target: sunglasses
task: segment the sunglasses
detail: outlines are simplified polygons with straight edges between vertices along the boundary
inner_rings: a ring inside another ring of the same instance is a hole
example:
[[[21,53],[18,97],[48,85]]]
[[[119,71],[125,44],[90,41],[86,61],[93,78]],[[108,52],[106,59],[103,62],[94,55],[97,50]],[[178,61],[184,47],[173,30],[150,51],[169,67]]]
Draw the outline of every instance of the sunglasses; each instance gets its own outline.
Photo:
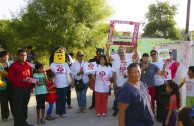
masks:
[[[155,53],[153,54],[150,55],[153,56],[157,54]]]
[[[85,55],[79,55],[79,57],[83,57]]]
[[[169,52],[169,54],[172,54],[172,52]]]

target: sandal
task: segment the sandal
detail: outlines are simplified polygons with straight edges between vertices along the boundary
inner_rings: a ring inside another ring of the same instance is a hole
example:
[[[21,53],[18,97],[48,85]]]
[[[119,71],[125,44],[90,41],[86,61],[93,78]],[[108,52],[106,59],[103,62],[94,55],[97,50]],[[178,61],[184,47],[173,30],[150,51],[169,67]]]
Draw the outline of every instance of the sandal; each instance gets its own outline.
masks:
[[[53,117],[49,116],[48,116],[44,119],[49,120],[53,120]]]

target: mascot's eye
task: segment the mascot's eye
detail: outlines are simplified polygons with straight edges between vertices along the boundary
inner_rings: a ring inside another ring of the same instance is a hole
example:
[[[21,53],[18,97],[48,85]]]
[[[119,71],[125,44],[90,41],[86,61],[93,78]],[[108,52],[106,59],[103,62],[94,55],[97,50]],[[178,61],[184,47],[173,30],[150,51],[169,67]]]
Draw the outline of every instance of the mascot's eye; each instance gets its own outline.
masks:
[[[61,56],[62,58],[62,55]]]
[[[59,54],[58,57],[60,56]]]

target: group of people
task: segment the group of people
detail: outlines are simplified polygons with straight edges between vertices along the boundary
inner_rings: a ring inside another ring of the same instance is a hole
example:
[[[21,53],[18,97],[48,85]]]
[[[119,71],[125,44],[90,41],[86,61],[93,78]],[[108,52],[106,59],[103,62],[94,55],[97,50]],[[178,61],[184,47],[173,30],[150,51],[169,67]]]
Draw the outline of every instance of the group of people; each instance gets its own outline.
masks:
[[[9,101],[12,114],[14,118],[14,126],[34,126],[26,122],[27,116],[28,104],[30,97],[30,93],[34,87],[37,104],[36,108],[37,112],[37,124],[44,124],[45,120],[53,120],[59,117],[66,117],[66,104],[68,104],[68,108],[72,108],[70,101],[71,101],[71,88],[75,87],[77,98],[78,108],[77,113],[86,113],[87,101],[86,93],[89,86],[93,90],[92,103],[89,109],[95,108],[96,117],[107,116],[107,107],[110,85],[105,83],[104,78],[105,76],[113,85],[115,98],[113,104],[113,115],[115,118],[118,114],[119,126],[154,126],[154,113],[158,121],[161,121],[163,126],[176,126],[176,124],[186,126],[190,126],[194,124],[194,108],[190,108],[194,105],[194,94],[193,89],[194,79],[194,66],[190,66],[188,70],[188,77],[185,77],[179,86],[174,83],[175,74],[178,67],[179,63],[173,60],[172,51],[169,51],[170,58],[164,61],[159,59],[157,50],[151,50],[150,54],[144,53],[141,58],[136,45],[133,49],[133,53],[125,53],[125,46],[119,46],[117,53],[115,52],[110,55],[110,45],[106,44],[107,51],[105,56],[104,50],[100,48],[97,49],[95,57],[88,61],[84,60],[84,55],[82,51],[78,51],[76,54],[75,60],[72,61],[73,53],[67,54],[63,47],[57,47],[50,56],[50,65],[49,69],[46,69],[45,65],[37,62],[33,71],[30,63],[34,58],[35,54],[28,50],[27,51],[22,49],[18,50],[17,61],[11,63],[8,59],[9,53],[6,51],[0,51],[0,75],[2,76],[2,80],[6,83],[6,86],[0,86],[0,97],[2,120],[7,121],[9,114],[8,101]],[[179,90],[185,82],[187,87],[187,93],[186,104],[187,108],[182,109],[177,120],[177,111],[180,107],[180,95]],[[85,63],[96,62],[97,68],[95,72],[85,72],[83,68]],[[165,80],[166,70],[170,70],[171,79]],[[56,113],[53,117],[52,111],[55,102],[56,104]],[[49,106],[45,116],[45,102],[48,102]],[[184,117],[184,115],[189,117],[188,121]],[[33,49],[30,45],[28,49]],[[26,58],[28,54],[30,58]],[[150,55],[152,60],[150,62]],[[71,83],[68,82],[70,78]]]

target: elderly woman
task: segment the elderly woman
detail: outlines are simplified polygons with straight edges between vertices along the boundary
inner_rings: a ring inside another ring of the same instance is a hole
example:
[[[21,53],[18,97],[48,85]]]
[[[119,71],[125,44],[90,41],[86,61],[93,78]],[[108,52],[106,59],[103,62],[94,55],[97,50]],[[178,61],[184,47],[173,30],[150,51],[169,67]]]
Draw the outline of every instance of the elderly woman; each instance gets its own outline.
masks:
[[[77,54],[77,59],[72,65],[71,70],[74,77],[75,84],[75,88],[77,96],[77,100],[79,108],[77,112],[78,113],[85,113],[86,111],[86,102],[87,104],[86,94],[89,82],[88,74],[85,74],[83,70],[83,67],[86,62],[84,59],[84,54],[80,51],[78,51]],[[83,85],[82,87],[80,86],[79,87],[77,86],[78,84],[81,85]]]
[[[149,94],[148,95],[148,91],[145,86],[142,82],[140,82],[141,71],[139,66],[135,63],[133,63],[129,65],[127,69],[128,71],[128,79],[121,89],[119,93],[118,99],[119,119],[119,126],[154,126],[154,117],[153,112],[151,106],[151,98]]]

